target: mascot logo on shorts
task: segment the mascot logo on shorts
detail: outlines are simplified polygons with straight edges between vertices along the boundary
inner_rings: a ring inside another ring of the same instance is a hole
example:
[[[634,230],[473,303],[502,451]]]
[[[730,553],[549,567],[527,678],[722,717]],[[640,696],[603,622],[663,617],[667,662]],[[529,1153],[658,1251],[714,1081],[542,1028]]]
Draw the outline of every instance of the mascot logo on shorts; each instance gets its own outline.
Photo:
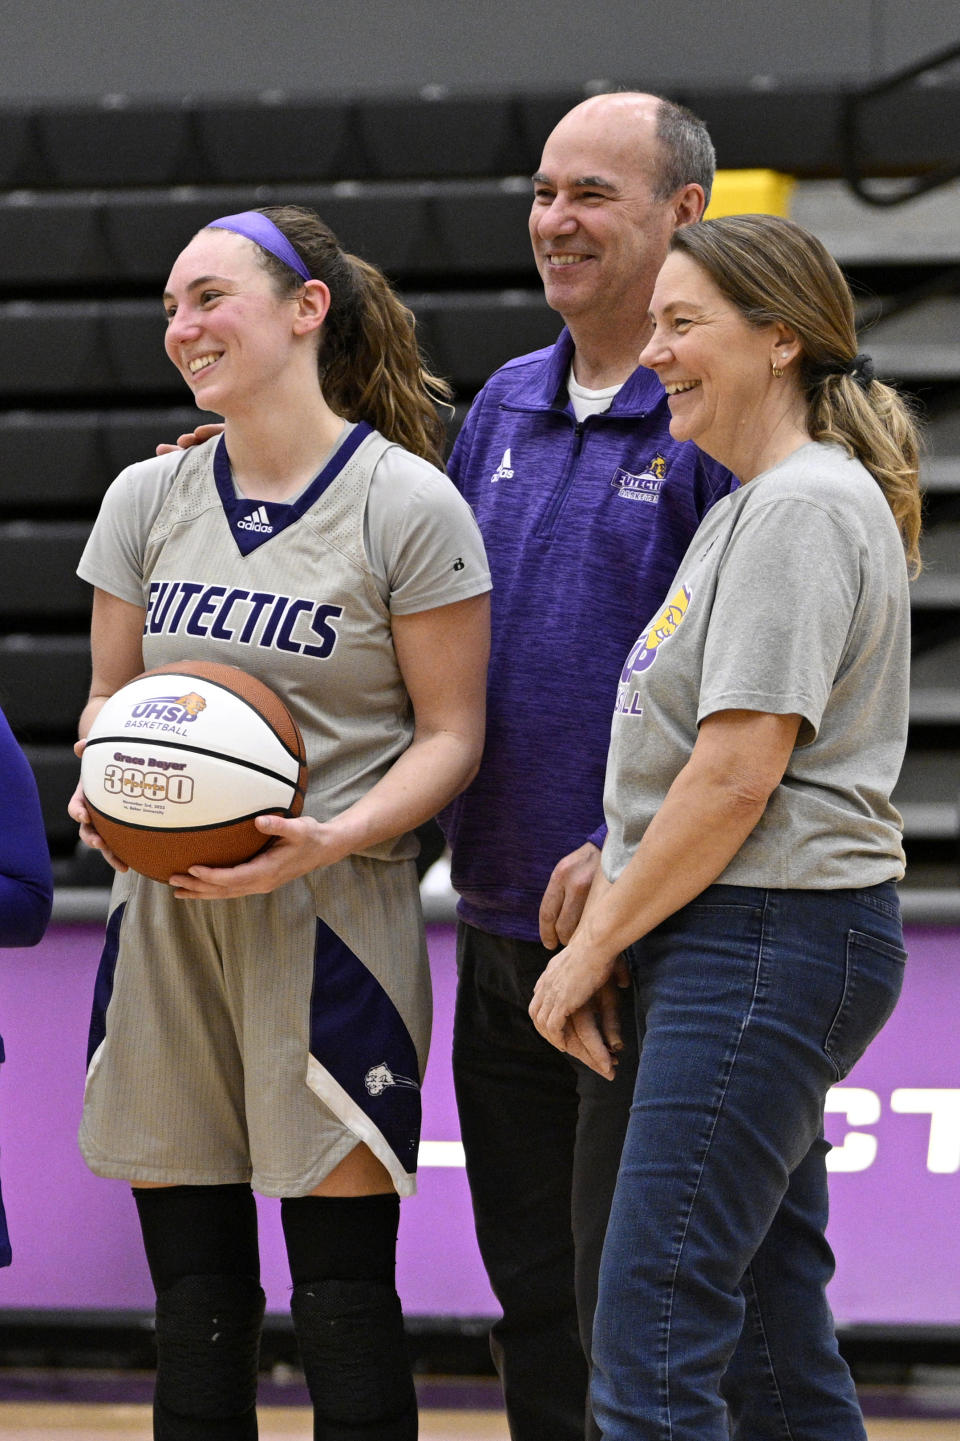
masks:
[[[388,1088],[396,1086],[419,1089],[419,1084],[416,1080],[406,1077],[395,1075],[385,1061],[368,1069],[364,1079],[364,1084],[367,1091],[372,1097],[380,1097]]]

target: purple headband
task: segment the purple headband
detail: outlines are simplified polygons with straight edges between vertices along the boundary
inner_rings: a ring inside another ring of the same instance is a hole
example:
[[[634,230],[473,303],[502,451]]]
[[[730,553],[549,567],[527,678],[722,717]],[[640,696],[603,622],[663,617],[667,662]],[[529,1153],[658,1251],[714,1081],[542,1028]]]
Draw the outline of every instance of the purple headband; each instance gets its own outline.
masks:
[[[205,228],[219,228],[231,231],[251,240],[290,267],[306,281],[313,279],[305,264],[289,241],[272,220],[258,211],[247,211],[221,218],[209,223]]]

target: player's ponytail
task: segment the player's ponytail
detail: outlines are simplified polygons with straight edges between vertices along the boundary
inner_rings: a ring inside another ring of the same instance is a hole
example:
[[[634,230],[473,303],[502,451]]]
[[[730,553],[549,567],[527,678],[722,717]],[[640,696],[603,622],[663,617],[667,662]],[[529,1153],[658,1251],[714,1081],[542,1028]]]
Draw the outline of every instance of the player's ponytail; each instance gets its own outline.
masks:
[[[367,421],[389,439],[440,467],[446,430],[437,407],[448,403],[452,392],[445,381],[429,373],[419,349],[413,313],[402,304],[380,269],[340,249],[335,236],[312,210],[291,204],[260,208],[292,245],[312,277],[323,282],[329,288],[332,302],[321,333],[319,364],[323,395],[333,410],[349,421]],[[261,261],[277,282],[282,294],[293,291],[303,283],[300,275],[272,253],[260,247]]]
[[[812,438],[840,444],[874,476],[888,503],[901,533],[909,568],[914,575],[920,571],[921,502],[918,479],[919,434],[908,403],[892,387],[876,379],[869,356],[857,353],[854,308],[849,286],[834,259],[814,235],[787,219],[766,215],[736,215],[683,227],[672,237],[671,248],[686,254],[702,267],[749,324],[764,327],[779,321],[794,330],[802,346],[797,378],[807,406],[807,425]]]
[[[349,419],[366,419],[384,435],[438,465],[442,465],[445,428],[436,405],[448,403],[452,392],[445,381],[427,372],[418,344],[413,313],[402,304],[380,269],[354,255],[341,251],[354,276],[348,320],[346,303],[340,306],[343,329],[327,320],[320,358],[324,395],[332,408]]]

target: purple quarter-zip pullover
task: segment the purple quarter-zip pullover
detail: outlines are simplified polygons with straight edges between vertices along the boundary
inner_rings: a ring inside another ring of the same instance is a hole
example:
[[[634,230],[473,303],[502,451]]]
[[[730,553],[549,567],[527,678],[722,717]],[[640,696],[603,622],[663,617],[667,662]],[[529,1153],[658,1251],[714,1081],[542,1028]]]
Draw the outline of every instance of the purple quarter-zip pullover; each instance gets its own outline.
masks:
[[[514,359],[492,375],[471,408],[453,449],[448,472],[477,515],[493,576],[492,642],[485,751],[477,777],[439,818],[452,848],[452,882],[460,897],[458,913],[467,923],[496,934],[537,940],[540,899],[556,862],[590,838],[603,844],[602,793],[612,711],[624,657],[661,600],[704,513],[736,484],[734,477],[691,445],[671,439],[666,397],[654,372],[638,367],[620,389],[608,411],[577,424],[565,387],[574,343],[565,329],[554,346]]]

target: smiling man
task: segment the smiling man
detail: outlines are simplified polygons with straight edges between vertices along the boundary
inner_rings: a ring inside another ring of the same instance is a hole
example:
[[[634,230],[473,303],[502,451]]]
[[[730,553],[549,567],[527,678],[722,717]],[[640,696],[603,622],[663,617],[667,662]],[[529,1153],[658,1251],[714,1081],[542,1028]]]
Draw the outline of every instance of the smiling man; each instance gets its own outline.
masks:
[[[454,1069],[462,1131],[481,1253],[504,1314],[490,1342],[502,1380],[513,1441],[578,1441],[599,1434],[586,1409],[589,1345],[600,1255],[631,1099],[637,1057],[631,997],[622,993],[622,1047],[616,1080],[609,1082],[549,1047],[526,1014],[534,985],[555,947],[570,939],[600,861],[604,769],[618,678],[639,629],[666,601],[671,581],[701,516],[735,483],[729,473],[670,436],[667,400],[656,376],[636,363],[650,332],[649,300],[673,230],[700,219],[712,180],[715,156],[706,129],[692,114],[652,95],[621,93],[593,97],[567,113],[548,138],[534,181],[529,233],[547,301],[566,323],[555,346],[515,359],[495,373],[475,401],[455,444],[448,471],[478,516],[494,579],[487,743],[479,775],[441,818],[453,850],[453,883],[460,895]]]
[[[662,112],[682,127],[689,125],[684,112],[651,96],[622,94],[596,97],[575,108],[558,124],[546,143],[540,167],[533,178],[534,196],[529,223],[532,246],[548,304],[564,317],[575,343],[574,373],[580,385],[604,386],[624,382],[637,367],[638,341],[646,337],[649,299],[673,229],[701,218],[712,176],[701,169],[695,181],[684,168],[657,163],[665,144],[656,134]],[[703,131],[704,148],[710,144]]]

